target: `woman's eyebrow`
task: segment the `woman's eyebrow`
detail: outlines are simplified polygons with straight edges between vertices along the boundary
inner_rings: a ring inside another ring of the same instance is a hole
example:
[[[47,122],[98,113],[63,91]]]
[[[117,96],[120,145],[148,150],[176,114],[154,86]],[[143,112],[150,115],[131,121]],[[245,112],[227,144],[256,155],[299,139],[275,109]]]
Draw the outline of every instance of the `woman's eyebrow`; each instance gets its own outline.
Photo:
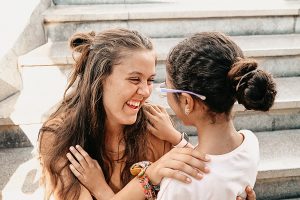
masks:
[[[129,75],[139,75],[144,76],[144,74],[140,72],[136,71],[132,71],[134,72],[130,72]],[[150,77],[155,76],[156,76],[156,73],[152,74],[151,73]]]

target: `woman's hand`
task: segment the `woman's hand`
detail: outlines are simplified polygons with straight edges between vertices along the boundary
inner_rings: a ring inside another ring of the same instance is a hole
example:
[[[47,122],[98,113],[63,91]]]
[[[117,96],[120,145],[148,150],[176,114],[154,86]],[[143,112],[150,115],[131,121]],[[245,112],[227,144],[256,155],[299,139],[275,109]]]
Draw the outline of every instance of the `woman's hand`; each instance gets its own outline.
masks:
[[[69,166],[72,172],[78,179],[91,193],[95,198],[100,199],[107,199],[112,196],[114,195],[114,194],[111,189],[106,182],[105,179],[103,172],[97,161],[91,158],[86,151],[84,151],[82,147],[78,145],[77,144],[75,149],[72,145],[70,148],[71,153],[67,153],[67,157],[71,163]]]
[[[174,145],[176,145],[180,142],[181,138],[181,133],[177,131],[174,127],[169,115],[168,114],[165,108],[161,107],[162,106],[147,104],[145,107],[145,114],[147,115],[149,122],[147,127],[150,132],[160,139],[163,140],[167,141]]]
[[[246,200],[256,200],[256,195],[254,190],[249,186],[247,186],[245,190],[247,195],[247,196]],[[242,200],[242,198],[241,197],[237,197],[236,200]]]
[[[161,182],[162,178],[167,177],[175,179],[186,183],[190,183],[191,179],[186,175],[189,175],[197,179],[201,179],[204,175],[204,173],[208,173],[209,171],[208,167],[206,167],[206,162],[210,161],[208,157],[195,150],[188,148],[174,148],[167,153],[158,160],[150,165],[146,171],[146,173],[153,184],[157,185]]]

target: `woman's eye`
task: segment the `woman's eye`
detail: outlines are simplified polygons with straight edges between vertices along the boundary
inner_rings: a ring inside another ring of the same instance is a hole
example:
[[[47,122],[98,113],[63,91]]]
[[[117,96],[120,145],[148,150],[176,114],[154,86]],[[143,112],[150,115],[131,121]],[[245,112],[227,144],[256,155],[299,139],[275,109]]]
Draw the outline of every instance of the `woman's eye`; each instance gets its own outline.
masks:
[[[140,81],[140,79],[138,78],[130,78],[129,80],[133,83],[138,84]]]
[[[155,79],[151,79],[147,81],[149,85],[152,84],[153,84],[154,80]]]

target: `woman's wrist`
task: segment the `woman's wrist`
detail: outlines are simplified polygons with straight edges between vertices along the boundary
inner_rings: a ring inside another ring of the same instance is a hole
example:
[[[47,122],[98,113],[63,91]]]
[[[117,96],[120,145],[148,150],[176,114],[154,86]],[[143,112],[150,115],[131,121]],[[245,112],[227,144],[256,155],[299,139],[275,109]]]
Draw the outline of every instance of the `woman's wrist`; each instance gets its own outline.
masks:
[[[109,191],[102,192],[98,191],[93,195],[97,200],[110,200],[115,195],[113,191],[111,190]]]
[[[148,176],[151,182],[155,185],[161,184],[160,183],[163,177],[159,177],[159,173],[157,173],[155,169],[155,165],[150,165],[147,169],[146,173]]]
[[[92,193],[93,196],[98,200],[108,200],[110,199],[115,195],[111,188],[106,184],[107,185],[99,185],[99,187],[97,191],[93,192]]]
[[[150,179],[148,173],[147,174],[148,170],[152,163],[149,161],[142,161],[132,165],[130,169],[131,174],[135,176],[138,180],[143,189],[143,191],[145,198],[149,200],[153,200],[156,199],[160,186],[159,184],[155,184]]]

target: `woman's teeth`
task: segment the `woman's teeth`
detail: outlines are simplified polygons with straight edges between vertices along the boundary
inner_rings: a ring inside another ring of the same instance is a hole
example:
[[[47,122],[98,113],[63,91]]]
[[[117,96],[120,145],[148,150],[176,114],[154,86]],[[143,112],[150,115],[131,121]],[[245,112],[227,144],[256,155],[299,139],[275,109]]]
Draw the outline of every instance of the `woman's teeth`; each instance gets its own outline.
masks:
[[[127,104],[131,106],[138,107],[139,107],[140,103],[141,102],[133,101],[128,101]]]

